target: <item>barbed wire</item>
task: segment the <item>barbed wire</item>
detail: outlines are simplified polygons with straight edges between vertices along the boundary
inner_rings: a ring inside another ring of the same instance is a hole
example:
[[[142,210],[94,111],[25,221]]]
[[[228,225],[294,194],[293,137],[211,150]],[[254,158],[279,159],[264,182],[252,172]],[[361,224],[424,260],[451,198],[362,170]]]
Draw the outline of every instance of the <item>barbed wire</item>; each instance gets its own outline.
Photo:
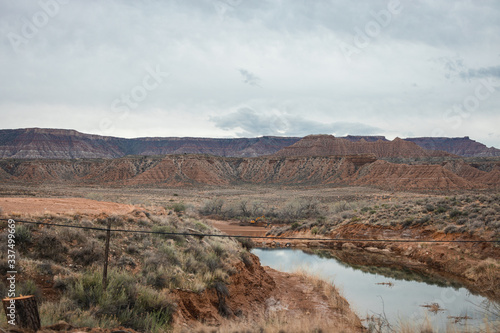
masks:
[[[113,229],[94,227],[90,227],[74,225],[60,224],[36,221],[13,220],[17,223],[21,223],[71,228],[90,230],[101,231],[132,233],[153,234],[173,236],[215,237],[224,238],[240,238],[257,239],[286,240],[320,241],[325,242],[382,242],[405,243],[500,243],[500,240],[439,240],[417,239],[367,239],[345,238],[326,238],[300,237],[261,236],[243,235],[213,234],[207,234],[199,232],[170,232],[146,230]],[[0,218],[0,221],[9,221],[9,219]]]

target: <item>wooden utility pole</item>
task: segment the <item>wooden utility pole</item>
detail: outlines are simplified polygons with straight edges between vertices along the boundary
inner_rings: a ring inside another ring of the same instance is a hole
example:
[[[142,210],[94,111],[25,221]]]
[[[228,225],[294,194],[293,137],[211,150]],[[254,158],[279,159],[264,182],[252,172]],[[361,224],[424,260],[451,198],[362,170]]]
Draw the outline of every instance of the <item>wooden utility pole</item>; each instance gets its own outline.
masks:
[[[16,326],[17,328],[22,329],[30,330],[35,332],[41,329],[41,324],[36,300],[35,296],[31,295],[29,296],[23,296],[12,298],[6,298],[2,300],[3,306],[7,319],[8,323]]]
[[[106,233],[105,248],[104,262],[103,273],[102,283],[103,291],[105,292],[107,288],[107,271],[108,267],[109,247],[110,243],[111,227],[111,221],[112,220],[108,219],[108,225]]]

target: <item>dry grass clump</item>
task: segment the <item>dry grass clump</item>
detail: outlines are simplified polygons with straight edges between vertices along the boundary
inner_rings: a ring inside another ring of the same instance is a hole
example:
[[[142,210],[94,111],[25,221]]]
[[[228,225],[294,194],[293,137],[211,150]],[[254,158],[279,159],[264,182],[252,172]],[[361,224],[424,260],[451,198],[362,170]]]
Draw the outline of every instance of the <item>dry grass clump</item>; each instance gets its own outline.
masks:
[[[347,333],[354,332],[363,332],[363,330],[340,320],[329,319],[319,315],[306,315],[298,316],[285,311],[276,311],[267,316],[265,319],[256,319],[252,321],[228,322],[223,324],[218,327],[203,326],[193,329],[185,330],[179,329],[173,332],[192,333],[274,333],[292,332],[297,333],[315,333],[338,332],[343,332]]]
[[[465,272],[465,276],[469,279],[478,282],[485,286],[486,290],[484,291],[492,290],[496,290],[500,284],[500,261],[490,258],[487,259],[483,260],[478,264],[470,268]]]

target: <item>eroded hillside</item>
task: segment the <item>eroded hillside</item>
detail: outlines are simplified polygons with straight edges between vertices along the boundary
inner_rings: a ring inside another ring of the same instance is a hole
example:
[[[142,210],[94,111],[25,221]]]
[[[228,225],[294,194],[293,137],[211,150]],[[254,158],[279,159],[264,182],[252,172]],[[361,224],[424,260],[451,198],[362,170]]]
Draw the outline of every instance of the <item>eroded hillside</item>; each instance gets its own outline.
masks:
[[[498,164],[494,164],[487,172],[462,161],[450,162],[444,165],[417,165],[397,164],[375,159],[369,155],[347,156],[311,156],[289,157],[229,158],[202,155],[168,155],[152,157],[129,157],[117,159],[43,160],[16,160],[8,159],[0,160],[0,180],[4,183],[29,183],[33,184],[56,183],[75,185],[129,185],[179,186],[258,184],[295,185],[369,186],[394,190],[450,190],[498,188],[500,185]]]

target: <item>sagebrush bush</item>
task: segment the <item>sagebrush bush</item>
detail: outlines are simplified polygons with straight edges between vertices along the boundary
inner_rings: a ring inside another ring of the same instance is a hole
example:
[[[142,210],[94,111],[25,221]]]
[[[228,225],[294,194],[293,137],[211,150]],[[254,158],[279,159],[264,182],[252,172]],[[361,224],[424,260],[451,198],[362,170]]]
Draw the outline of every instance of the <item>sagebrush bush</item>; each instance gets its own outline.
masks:
[[[19,286],[16,286],[16,296],[25,295],[34,295],[38,303],[42,301],[42,292],[40,288],[36,285],[35,281],[34,281],[30,279],[21,283]]]
[[[51,260],[55,262],[61,262],[65,261],[65,255],[68,251],[68,249],[60,240],[57,235],[47,232],[43,232],[38,235],[34,239],[34,254],[36,258],[43,259]]]
[[[28,244],[32,242],[32,237],[31,228],[27,226],[23,225],[16,225],[15,230],[15,237],[16,245],[22,246],[23,245]]]
[[[60,232],[59,233],[59,238],[63,241],[69,242],[84,243],[87,241],[87,237],[88,237],[82,229],[65,228],[61,228]]]
[[[183,203],[175,203],[169,207],[170,209],[174,210],[174,212],[178,213],[186,211],[186,205]]]
[[[435,213],[438,214],[440,214],[446,212],[448,209],[444,206],[439,206],[435,209]]]
[[[444,229],[444,233],[448,234],[453,233],[457,233],[459,231],[457,227],[454,225],[450,225],[448,226]]]
[[[155,237],[165,239],[171,239],[175,241],[179,244],[184,242],[186,237],[179,235],[174,234],[180,232],[174,228],[176,227],[165,225],[155,225],[157,226],[153,226],[152,231],[156,233],[157,232],[160,234],[154,234]],[[175,233],[173,234],[170,233]]]
[[[104,257],[104,250],[101,244],[93,240],[82,246],[78,248],[74,248],[69,251],[70,256],[75,263],[83,266],[87,266],[91,265],[96,262],[101,261]]]
[[[462,215],[461,211],[457,210],[458,209],[454,209],[450,211],[449,216],[450,218],[454,218],[459,216]]]

